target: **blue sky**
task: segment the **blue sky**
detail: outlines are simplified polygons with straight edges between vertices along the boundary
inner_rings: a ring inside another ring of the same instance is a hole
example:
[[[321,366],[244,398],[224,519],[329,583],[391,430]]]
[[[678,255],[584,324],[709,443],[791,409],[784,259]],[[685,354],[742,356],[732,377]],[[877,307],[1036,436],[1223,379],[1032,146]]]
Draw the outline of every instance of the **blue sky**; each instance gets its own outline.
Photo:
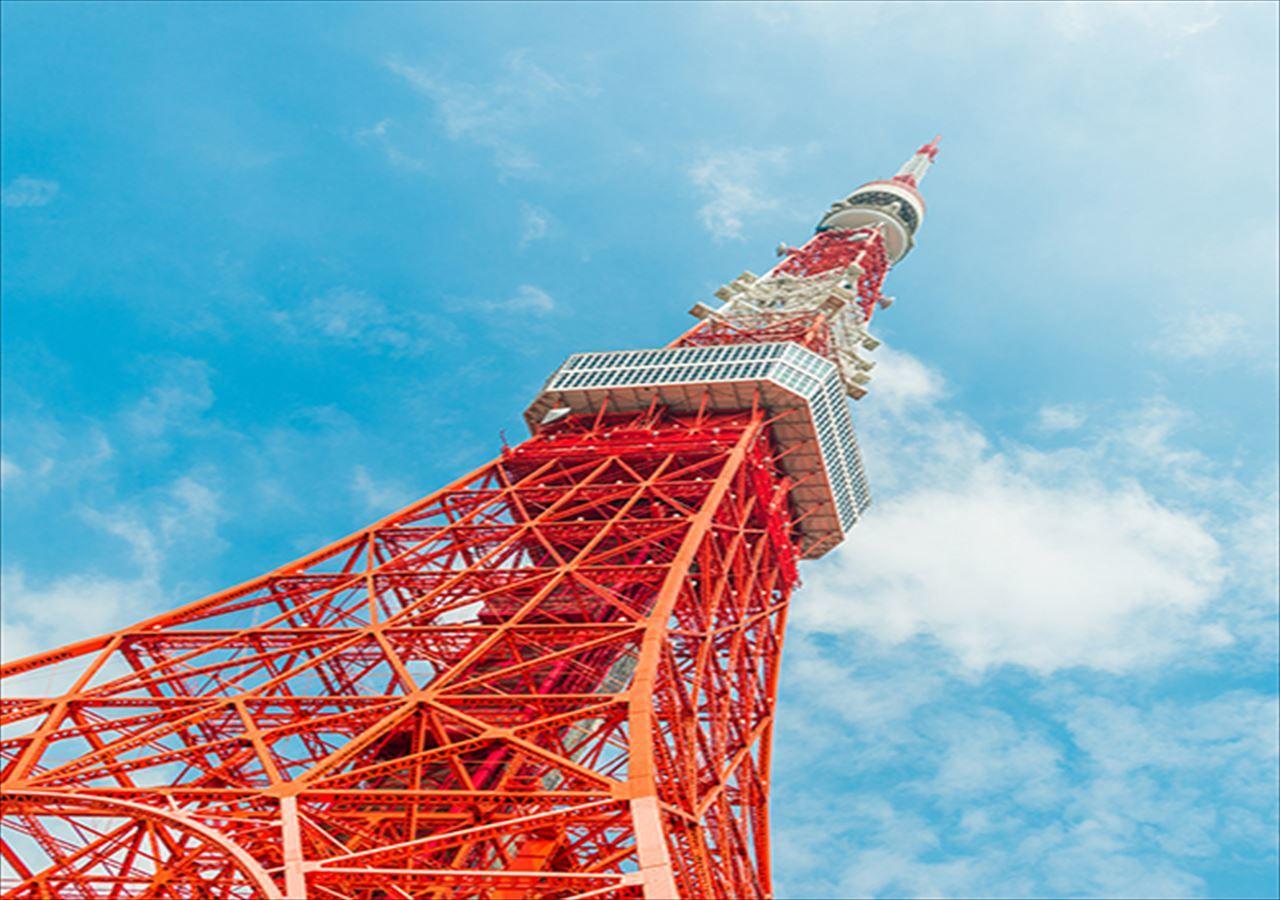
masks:
[[[744,268],[764,271],[777,241],[799,242],[828,203],[863,181],[889,174],[924,139],[944,135],[918,248],[889,278],[898,303],[875,323],[884,342],[870,396],[855,408],[876,505],[842,550],[805,569],[788,640],[774,776],[776,882],[781,896],[1277,896],[1277,6],[1180,2],[1171,4],[849,5],[3,5],[3,613],[5,654],[19,655],[124,623],[265,570],[425,493],[492,455],[545,375],[570,351],[656,346],[687,325],[686,309]]]

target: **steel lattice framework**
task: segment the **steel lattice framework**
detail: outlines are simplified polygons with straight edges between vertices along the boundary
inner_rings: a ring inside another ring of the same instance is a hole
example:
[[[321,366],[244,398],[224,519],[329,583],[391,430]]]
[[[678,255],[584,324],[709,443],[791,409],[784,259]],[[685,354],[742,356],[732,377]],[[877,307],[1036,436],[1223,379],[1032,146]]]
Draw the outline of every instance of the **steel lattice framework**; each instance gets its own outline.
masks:
[[[666,349],[567,362],[530,411],[533,436],[460,480],[365,529],[266,575],[130,627],[3,666],[3,897],[285,897],[289,898],[766,897],[771,893],[767,809],[770,745],[783,632],[798,559],[826,552],[866,506],[843,393],[859,394],[870,366],[854,349],[875,346],[866,329],[888,267],[906,251],[924,210],[914,187],[937,143],[922,148],[893,187],[910,201],[898,209],[852,197],[832,208],[816,237],[760,280],[747,274],[721,289],[722,308],[694,308],[702,321]]]

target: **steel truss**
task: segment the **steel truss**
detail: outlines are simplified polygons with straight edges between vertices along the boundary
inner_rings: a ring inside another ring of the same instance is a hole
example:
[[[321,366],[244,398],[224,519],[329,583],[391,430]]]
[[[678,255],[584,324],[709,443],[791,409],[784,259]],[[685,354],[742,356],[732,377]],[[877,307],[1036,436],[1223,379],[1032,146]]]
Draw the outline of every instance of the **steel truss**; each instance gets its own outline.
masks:
[[[336,543],[263,577],[122,630],[4,667],[3,786],[5,897],[650,897],[769,896],[770,882],[766,803],[770,737],[784,619],[796,572],[784,478],[777,473],[766,411],[675,416],[656,406],[641,413],[565,419],[452,485]],[[22,688],[58,673],[68,678],[65,689],[27,696]]]
[[[771,896],[767,787],[780,651],[798,553],[793,536],[815,527],[801,498],[831,474],[825,464],[785,476],[801,448],[860,471],[852,429],[806,407],[811,433],[765,407],[759,381],[723,390],[739,376],[728,370],[646,393],[619,384],[577,391],[577,414],[563,391],[534,410],[535,436],[445,488],[358,532],[255,580],[113,633],[0,666],[0,814],[0,897],[365,898],[742,898]],[[937,140],[920,148],[891,181],[870,183],[831,207],[814,237],[761,278],[746,272],[716,292],[722,307],[694,306],[700,322],[669,347],[720,358],[723,344],[795,341],[840,374],[829,383],[836,398],[864,395],[877,341],[867,333],[887,269],[912,247],[925,208],[917,187],[937,153]],[[819,383],[805,361],[777,384]]]

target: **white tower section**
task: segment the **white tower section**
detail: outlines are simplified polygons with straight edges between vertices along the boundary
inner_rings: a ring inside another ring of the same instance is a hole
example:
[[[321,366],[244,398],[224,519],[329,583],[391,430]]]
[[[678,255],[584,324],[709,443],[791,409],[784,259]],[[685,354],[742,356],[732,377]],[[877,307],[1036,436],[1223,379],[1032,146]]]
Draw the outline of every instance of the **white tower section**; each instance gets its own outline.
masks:
[[[760,278],[747,271],[715,292],[723,304],[716,309],[699,302],[689,312],[719,328],[754,331],[803,316],[820,317],[830,337],[822,351],[836,366],[846,393],[857,400],[865,395],[874,363],[864,355],[881,343],[867,331],[874,309],[887,307],[894,301],[879,292],[888,269],[910,250],[925,214],[925,204],[918,188],[938,152],[939,137],[917,150],[891,179],[869,182],[834,204],[817,225],[815,236],[802,248],[779,247],[779,254],[787,258]]]
[[[796,275],[782,270],[786,263],[781,264],[762,277],[745,272],[718,290],[715,295],[725,302],[716,309],[699,302],[690,311],[691,315],[728,328],[757,330],[773,326],[778,327],[803,315],[822,316],[830,335],[829,346],[824,354],[836,366],[845,393],[857,400],[864,396],[874,363],[863,355],[881,344],[868,332],[869,318],[860,303],[858,284],[869,274],[857,260],[847,265],[815,275]],[[866,231],[864,240],[873,241],[879,234],[878,228]],[[892,303],[892,298],[878,298],[877,303],[883,307]]]

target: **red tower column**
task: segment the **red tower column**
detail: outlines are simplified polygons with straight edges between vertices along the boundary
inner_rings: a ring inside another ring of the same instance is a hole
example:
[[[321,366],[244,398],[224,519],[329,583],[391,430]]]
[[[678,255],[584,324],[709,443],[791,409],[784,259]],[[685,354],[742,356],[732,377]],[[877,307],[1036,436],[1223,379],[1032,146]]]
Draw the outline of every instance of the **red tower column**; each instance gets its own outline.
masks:
[[[275,573],[116,633],[8,668],[14,685],[63,658],[78,674],[66,692],[41,700],[5,697],[5,812],[13,896],[247,896],[258,895],[377,897],[392,883],[411,896],[495,896],[762,896],[768,893],[765,771],[783,618],[795,571],[787,512],[762,411],[673,417],[658,408],[640,414],[564,420],[452,486]]]

